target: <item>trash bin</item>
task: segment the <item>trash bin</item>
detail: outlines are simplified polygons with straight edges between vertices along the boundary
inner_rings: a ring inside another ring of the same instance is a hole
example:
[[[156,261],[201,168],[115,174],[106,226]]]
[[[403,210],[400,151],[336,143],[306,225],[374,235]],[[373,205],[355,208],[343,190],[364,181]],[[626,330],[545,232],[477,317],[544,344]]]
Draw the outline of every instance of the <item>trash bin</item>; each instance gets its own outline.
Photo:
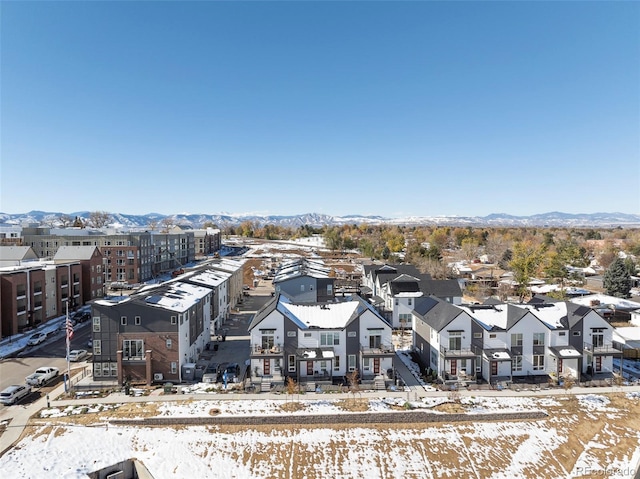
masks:
[[[173,384],[171,383],[165,383],[164,386],[164,393],[167,394],[171,394],[172,392]]]

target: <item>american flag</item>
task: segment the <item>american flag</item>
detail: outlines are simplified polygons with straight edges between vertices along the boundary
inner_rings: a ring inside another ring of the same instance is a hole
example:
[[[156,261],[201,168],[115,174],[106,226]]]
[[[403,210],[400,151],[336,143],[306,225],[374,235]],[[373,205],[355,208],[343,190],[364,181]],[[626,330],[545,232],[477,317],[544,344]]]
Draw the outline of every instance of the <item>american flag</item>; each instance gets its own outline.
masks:
[[[67,339],[69,339],[70,340],[73,336],[74,331],[73,326],[73,324],[70,318],[68,317],[67,316],[66,323],[66,331]]]

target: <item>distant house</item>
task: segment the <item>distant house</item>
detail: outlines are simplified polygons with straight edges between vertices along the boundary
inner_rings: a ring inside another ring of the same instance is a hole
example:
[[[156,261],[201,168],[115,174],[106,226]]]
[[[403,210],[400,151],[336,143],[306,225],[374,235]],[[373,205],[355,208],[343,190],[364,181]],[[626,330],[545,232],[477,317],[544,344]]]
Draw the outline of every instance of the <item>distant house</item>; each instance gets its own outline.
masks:
[[[321,303],[295,302],[284,295],[279,294],[255,315],[249,327],[251,350],[250,361],[254,382],[282,382],[287,376],[304,383],[342,383],[350,372],[357,370],[360,378],[366,381],[382,378],[383,388],[385,371],[393,366],[394,349],[392,345],[392,332],[388,323],[361,297],[354,295],[335,302]]]
[[[296,302],[325,302],[333,300],[335,296],[335,291],[334,284],[335,278],[330,276],[331,269],[319,261],[302,258],[283,263],[276,272],[273,281],[274,286],[276,293],[283,293]]]

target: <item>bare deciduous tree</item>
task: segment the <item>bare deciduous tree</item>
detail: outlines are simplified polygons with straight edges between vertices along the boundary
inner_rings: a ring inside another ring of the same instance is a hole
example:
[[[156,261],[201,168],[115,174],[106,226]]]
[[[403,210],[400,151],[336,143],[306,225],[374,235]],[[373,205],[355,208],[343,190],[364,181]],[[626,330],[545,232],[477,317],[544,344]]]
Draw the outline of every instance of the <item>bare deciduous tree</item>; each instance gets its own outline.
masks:
[[[172,229],[175,224],[175,222],[173,218],[168,216],[161,220],[161,224],[162,228],[161,232],[163,233],[167,233]]]
[[[111,214],[105,211],[94,211],[90,212],[89,219],[89,223],[92,227],[97,228],[101,228],[107,225],[111,219]]]
[[[346,375],[346,379],[348,384],[349,391],[353,396],[353,402],[356,403],[356,397],[355,399],[356,394],[360,394],[359,373],[358,369],[354,369],[354,370]]]
[[[66,214],[62,214],[59,218],[59,222],[60,222],[62,227],[65,228],[69,227],[73,222],[74,218]]]

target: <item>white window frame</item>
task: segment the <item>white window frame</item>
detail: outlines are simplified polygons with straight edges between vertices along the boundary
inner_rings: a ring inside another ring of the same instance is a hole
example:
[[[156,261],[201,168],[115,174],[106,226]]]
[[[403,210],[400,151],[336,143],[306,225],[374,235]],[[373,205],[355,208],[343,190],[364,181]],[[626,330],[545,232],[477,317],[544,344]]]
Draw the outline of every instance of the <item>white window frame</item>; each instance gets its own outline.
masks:
[[[532,360],[533,370],[536,371],[540,371],[544,370],[545,366],[544,355],[533,355]]]
[[[95,356],[99,356],[102,354],[101,351],[101,340],[94,340],[93,343],[93,355]]]
[[[533,346],[545,346],[545,333],[533,333]]]
[[[523,359],[521,355],[514,355],[512,359],[512,371],[522,371],[522,359]]]

